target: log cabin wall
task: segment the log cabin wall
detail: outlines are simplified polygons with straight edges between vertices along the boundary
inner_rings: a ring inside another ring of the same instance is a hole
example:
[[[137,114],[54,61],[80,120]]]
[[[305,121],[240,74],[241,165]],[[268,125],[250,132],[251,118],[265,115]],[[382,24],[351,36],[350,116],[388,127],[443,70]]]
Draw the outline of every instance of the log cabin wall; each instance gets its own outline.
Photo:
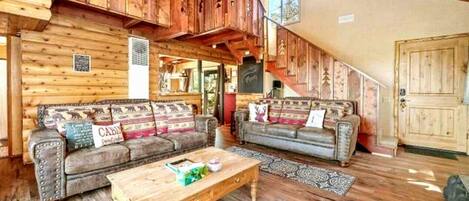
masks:
[[[236,96],[236,110],[238,110],[247,109],[249,103],[254,102],[264,97],[262,93],[258,94],[259,93],[238,93]]]
[[[90,21],[64,15],[58,14],[53,16],[49,24],[43,32],[27,31],[22,31],[21,36],[22,60],[22,91],[23,113],[23,134],[24,140],[23,153],[27,153],[27,143],[30,131],[37,127],[37,105],[42,104],[73,103],[80,102],[91,102],[103,99],[120,98],[127,98],[128,94],[128,46],[128,34],[126,30],[95,23]],[[91,55],[91,72],[74,72],[72,68],[72,57],[73,53]],[[25,161],[29,161],[27,154],[23,154]]]

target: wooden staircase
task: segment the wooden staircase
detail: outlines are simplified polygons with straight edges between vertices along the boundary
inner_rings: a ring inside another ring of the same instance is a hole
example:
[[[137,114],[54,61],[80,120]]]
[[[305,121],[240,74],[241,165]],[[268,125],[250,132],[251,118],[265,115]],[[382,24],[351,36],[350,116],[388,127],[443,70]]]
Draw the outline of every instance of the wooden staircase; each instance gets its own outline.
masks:
[[[397,150],[397,139],[394,137],[382,137],[382,131],[378,123],[379,103],[381,99],[380,92],[385,86],[359,70],[338,59],[332,55],[298,35],[284,27],[266,18],[266,22],[267,30],[275,30],[267,33],[266,47],[266,71],[270,73],[284,84],[300,95],[324,99],[339,99],[354,100],[357,104],[357,112],[361,119],[358,142],[370,152],[394,156]]]

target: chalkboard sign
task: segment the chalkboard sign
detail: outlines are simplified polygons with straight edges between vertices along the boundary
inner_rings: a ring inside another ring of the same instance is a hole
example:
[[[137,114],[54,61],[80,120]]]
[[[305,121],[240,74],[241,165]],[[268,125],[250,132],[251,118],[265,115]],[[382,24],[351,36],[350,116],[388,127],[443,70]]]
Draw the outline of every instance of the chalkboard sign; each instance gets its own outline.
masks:
[[[263,61],[257,63],[254,57],[245,57],[243,61],[243,64],[239,66],[238,71],[238,88],[240,93],[263,93]]]
[[[68,151],[71,151],[91,146],[95,145],[94,144],[92,130],[92,122],[83,121],[81,122],[72,122],[65,124],[66,135],[67,143],[67,147]]]
[[[91,70],[91,56],[87,55],[75,54],[73,54],[73,70],[79,72],[90,72]]]

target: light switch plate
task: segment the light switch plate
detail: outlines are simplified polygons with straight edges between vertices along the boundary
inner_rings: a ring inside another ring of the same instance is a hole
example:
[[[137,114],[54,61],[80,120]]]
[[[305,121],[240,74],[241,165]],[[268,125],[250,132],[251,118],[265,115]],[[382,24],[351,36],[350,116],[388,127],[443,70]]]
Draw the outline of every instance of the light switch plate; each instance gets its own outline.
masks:
[[[348,15],[339,16],[338,18],[338,23],[341,24],[354,22],[354,14],[350,14]]]

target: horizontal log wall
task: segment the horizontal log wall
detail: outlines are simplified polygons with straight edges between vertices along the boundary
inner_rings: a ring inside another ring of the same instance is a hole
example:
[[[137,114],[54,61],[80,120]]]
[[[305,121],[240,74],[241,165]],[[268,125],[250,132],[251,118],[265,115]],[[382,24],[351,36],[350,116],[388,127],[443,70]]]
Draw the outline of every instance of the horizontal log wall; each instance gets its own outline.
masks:
[[[127,44],[128,36],[128,30],[108,26],[73,17],[58,14],[53,16],[50,23],[43,32],[25,31],[21,32],[22,64],[22,94],[23,116],[23,153],[27,153],[27,144],[30,131],[37,127],[37,105],[42,104],[75,103],[80,102],[92,102],[104,99],[127,98],[128,94],[128,48]],[[72,68],[73,53],[91,55],[91,72],[74,72]],[[27,154],[23,154],[25,160],[29,161]]]

